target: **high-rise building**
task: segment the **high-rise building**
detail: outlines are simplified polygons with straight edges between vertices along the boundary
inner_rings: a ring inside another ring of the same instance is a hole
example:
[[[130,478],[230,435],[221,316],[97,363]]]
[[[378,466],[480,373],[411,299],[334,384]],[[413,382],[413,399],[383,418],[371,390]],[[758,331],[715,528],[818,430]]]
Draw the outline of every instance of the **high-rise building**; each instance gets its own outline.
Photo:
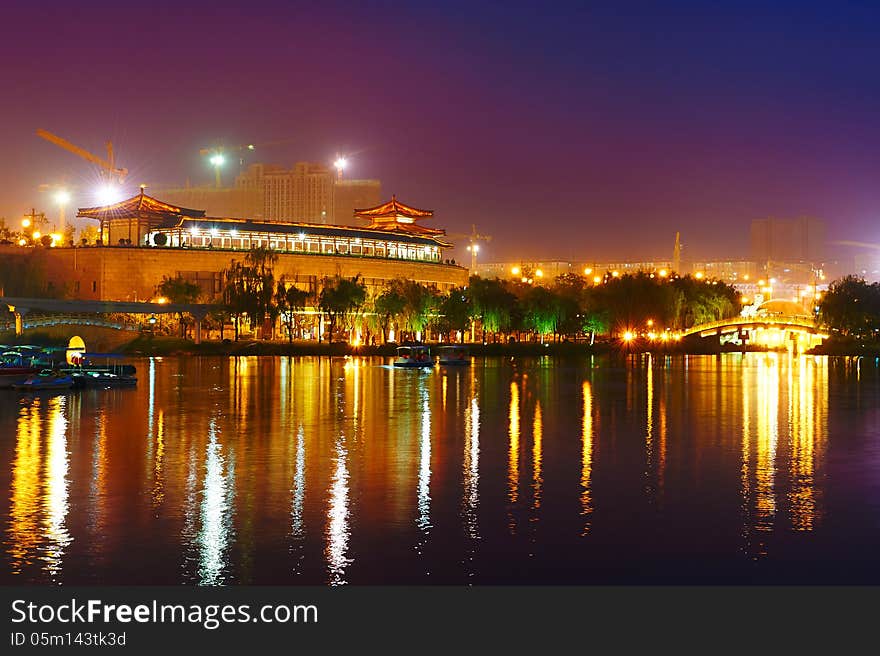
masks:
[[[355,209],[373,207],[379,205],[381,201],[381,184],[379,180],[369,179],[344,179],[335,181],[333,191],[334,223],[338,225],[354,225],[356,221],[355,216]]]
[[[287,221],[298,221],[314,223],[331,223],[334,217],[333,206],[333,193],[334,173],[328,168],[320,164],[300,162],[291,170],[277,170],[266,172],[263,178],[263,215],[266,220]]]
[[[150,186],[150,191],[168,199],[169,203],[179,206],[205,208],[210,216],[258,219],[265,221],[292,221],[344,225],[355,225],[359,222],[354,217],[354,209],[377,206],[381,201],[381,184],[379,180],[336,179],[335,171],[321,164],[300,161],[291,170],[273,164],[253,163],[236,177],[234,186],[218,188],[212,185],[176,187]]]
[[[825,259],[826,230],[824,221],[810,217],[801,217],[794,219],[784,219],[770,218],[752,220],[750,233],[752,258],[758,262],[764,263],[776,261],[802,261],[818,263]]]

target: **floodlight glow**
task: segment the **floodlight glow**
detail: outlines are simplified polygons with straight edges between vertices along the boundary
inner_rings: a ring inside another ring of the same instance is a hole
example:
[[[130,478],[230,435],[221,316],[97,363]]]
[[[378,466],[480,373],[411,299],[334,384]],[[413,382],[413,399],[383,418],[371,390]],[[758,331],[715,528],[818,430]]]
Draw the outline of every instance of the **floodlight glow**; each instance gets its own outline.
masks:
[[[218,167],[222,166],[225,162],[225,158],[223,155],[218,153],[210,157],[209,161],[213,166]]]
[[[105,184],[98,188],[95,193],[97,199],[100,205],[104,206],[114,204],[122,200],[122,190],[118,185],[110,184]]]
[[[334,163],[335,168],[339,170],[343,170],[347,167],[348,163],[346,157],[338,157]]]
[[[56,192],[54,198],[55,202],[59,205],[65,205],[70,202],[71,196],[69,192],[65,190],[60,190]]]

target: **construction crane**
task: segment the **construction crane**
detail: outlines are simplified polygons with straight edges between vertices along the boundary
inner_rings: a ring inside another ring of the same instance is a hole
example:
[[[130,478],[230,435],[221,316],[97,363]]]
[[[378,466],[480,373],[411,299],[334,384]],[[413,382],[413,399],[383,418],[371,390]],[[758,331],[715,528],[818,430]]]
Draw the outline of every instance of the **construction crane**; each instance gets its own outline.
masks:
[[[455,239],[463,238],[468,240],[469,244],[466,249],[471,255],[471,265],[470,270],[473,275],[476,271],[476,266],[477,254],[480,248],[477,242],[480,241],[488,242],[492,240],[492,235],[484,235],[477,232],[474,224],[472,224],[472,231],[470,234],[456,233],[447,233],[448,237]]]
[[[39,129],[35,133],[40,137],[98,166],[101,170],[103,176],[106,176],[108,182],[113,182],[115,178],[120,184],[124,182],[128,174],[128,170],[124,168],[117,168],[113,148],[112,142],[106,141],[107,158],[103,159],[73,144],[65,139],[45,130]]]
[[[199,154],[203,157],[208,157],[208,161],[215,168],[215,183],[217,188],[221,188],[221,176],[220,169],[226,163],[227,155],[237,154],[240,168],[244,162],[244,153],[254,151],[258,148],[263,148],[290,142],[295,138],[289,138],[281,140],[256,144],[251,143],[234,146],[216,146],[200,149]]]
[[[210,148],[202,148],[199,152],[202,157],[208,156],[208,160],[215,170],[215,181],[217,189],[221,188],[221,175],[220,170],[226,161],[226,154],[232,152],[254,151],[256,147],[254,144],[247,144],[233,147],[226,147],[218,146]],[[239,156],[239,164],[243,164],[243,157]]]

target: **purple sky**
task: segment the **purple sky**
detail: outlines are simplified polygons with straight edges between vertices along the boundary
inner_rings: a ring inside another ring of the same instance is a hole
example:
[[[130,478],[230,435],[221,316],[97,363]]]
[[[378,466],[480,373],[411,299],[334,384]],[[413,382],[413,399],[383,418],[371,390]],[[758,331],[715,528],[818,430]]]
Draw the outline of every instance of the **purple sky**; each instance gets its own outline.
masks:
[[[467,233],[471,224],[494,237],[481,254],[484,260],[527,258],[670,258],[675,230],[681,230],[690,257],[746,257],[750,219],[771,216],[813,215],[829,221],[829,238],[880,242],[880,127],[878,11],[871,3],[773,3],[729,3],[727,10],[704,3],[477,3],[117,2],[5,2],[0,25],[0,143],[0,216],[15,223],[29,206],[54,213],[49,197],[38,185],[63,182],[76,187],[75,205],[92,205],[94,172],[88,164],[34,136],[36,128],[47,129],[99,154],[110,137],[132,183],[209,183],[212,172],[199,157],[199,148],[217,143],[286,142],[263,150],[257,159],[289,165],[298,160],[331,161],[336,152],[353,152],[351,176],[381,178],[386,195],[436,211],[436,226]]]

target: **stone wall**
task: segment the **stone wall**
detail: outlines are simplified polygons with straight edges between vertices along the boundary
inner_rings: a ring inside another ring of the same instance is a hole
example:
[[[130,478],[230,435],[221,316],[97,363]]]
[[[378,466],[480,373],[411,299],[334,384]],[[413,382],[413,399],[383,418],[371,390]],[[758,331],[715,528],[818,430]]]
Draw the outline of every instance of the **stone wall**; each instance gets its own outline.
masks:
[[[183,276],[198,282],[208,294],[219,289],[219,273],[230,265],[233,259],[242,261],[247,252],[215,249],[191,249],[105,246],[45,249],[47,280],[58,289],[64,289],[67,297],[94,300],[144,301],[155,297],[156,287],[164,277]],[[386,282],[399,276],[429,285],[436,285],[441,291],[468,284],[468,269],[455,265],[341,255],[315,255],[279,252],[274,269],[276,280],[283,275],[304,289],[316,286],[324,276],[340,275],[350,277],[360,274],[365,280],[371,294],[382,288]]]

